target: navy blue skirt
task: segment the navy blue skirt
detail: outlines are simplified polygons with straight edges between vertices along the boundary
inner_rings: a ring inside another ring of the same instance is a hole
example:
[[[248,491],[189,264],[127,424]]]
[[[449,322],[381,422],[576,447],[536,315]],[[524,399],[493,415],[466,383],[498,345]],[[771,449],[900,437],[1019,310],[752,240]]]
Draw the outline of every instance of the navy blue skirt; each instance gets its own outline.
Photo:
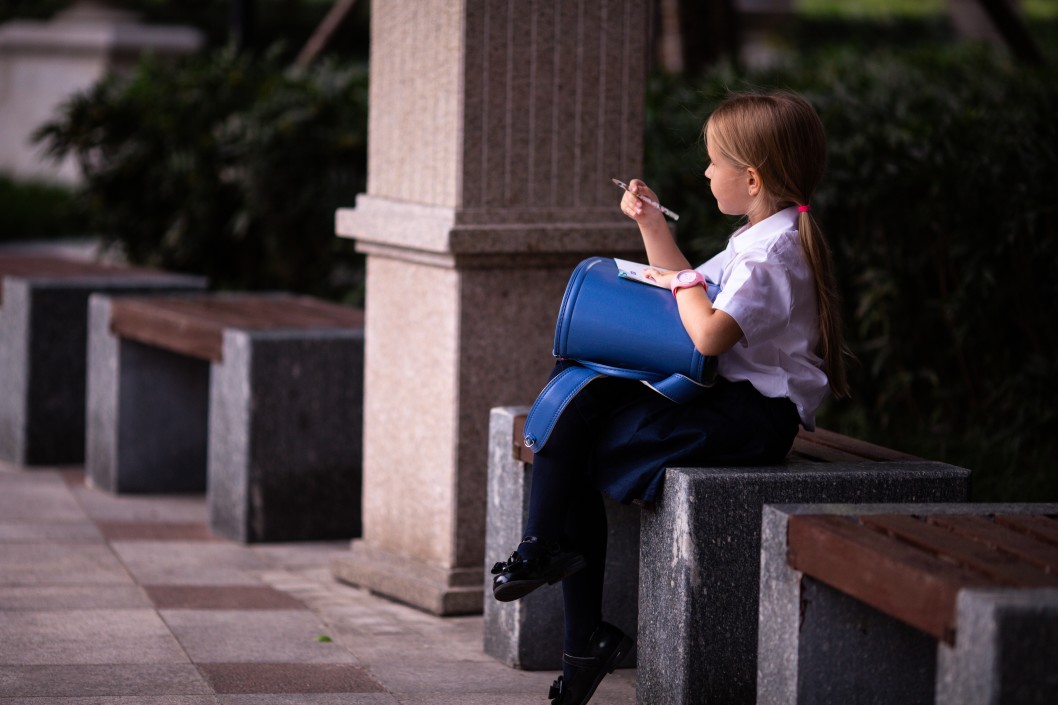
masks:
[[[795,406],[788,398],[768,398],[761,394],[748,382],[732,382],[722,379],[694,401],[677,405],[640,382],[606,377],[589,383],[563,413],[563,417],[576,413],[590,437],[579,435],[577,443],[594,442],[594,454],[591,471],[597,488],[618,501],[628,503],[637,500],[653,503],[661,486],[665,469],[670,467],[729,466],[771,464],[781,462],[789,451],[801,423]],[[562,453],[564,449],[548,444],[543,453]]]

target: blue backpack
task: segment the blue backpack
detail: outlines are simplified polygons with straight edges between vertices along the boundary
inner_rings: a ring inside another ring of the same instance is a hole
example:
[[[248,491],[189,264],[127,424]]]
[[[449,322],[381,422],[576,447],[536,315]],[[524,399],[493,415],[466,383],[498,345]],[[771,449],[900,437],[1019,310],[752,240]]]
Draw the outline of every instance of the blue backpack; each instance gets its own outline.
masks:
[[[588,384],[602,375],[642,381],[657,392],[678,403],[683,403],[697,396],[714,383],[717,364],[715,357],[704,356],[695,348],[680,319],[675,298],[668,289],[641,283],[621,277],[613,258],[594,257],[582,261],[575,269],[567,285],[556,324],[553,353],[556,358],[572,363],[552,378],[534,402],[524,425],[524,445],[536,452],[543,448],[557,420],[567,405]],[[707,281],[709,299],[714,301],[720,287]]]

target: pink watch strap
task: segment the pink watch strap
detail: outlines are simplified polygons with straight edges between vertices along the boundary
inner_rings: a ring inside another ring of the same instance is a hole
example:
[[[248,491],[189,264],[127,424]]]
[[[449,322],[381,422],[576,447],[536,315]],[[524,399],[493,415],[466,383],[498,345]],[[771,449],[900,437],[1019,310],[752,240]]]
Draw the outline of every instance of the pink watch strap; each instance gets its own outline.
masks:
[[[679,289],[688,288],[700,285],[705,287],[705,279],[703,275],[696,270],[689,269],[682,270],[676,274],[672,281],[671,288],[672,293],[675,297]],[[681,281],[687,274],[691,274],[692,278],[688,281]]]

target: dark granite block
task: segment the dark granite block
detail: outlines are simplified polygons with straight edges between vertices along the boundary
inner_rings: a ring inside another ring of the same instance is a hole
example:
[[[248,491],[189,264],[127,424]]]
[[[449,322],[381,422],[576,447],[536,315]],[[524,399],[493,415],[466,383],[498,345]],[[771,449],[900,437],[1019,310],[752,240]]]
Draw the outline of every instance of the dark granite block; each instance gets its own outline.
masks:
[[[934,502],[965,501],[969,494],[969,470],[932,462],[858,463],[796,464],[755,468],[669,469],[656,513],[643,512],[640,547],[640,569],[638,702],[644,705],[659,703],[721,702],[734,705],[756,701],[758,612],[762,508],[765,504],[803,502]]]
[[[225,537],[246,542],[312,540],[353,537],[360,535],[363,390],[363,330],[225,331],[224,362],[212,365],[207,493],[211,528]]]
[[[962,590],[957,598],[957,620],[961,637],[953,648],[941,643],[938,648],[938,676],[936,686],[936,705],[1051,705],[1058,702],[1058,671],[1054,668],[1058,654],[1058,588],[1019,591],[987,590]]]
[[[87,423],[85,457],[86,472],[93,487],[113,492],[202,492],[206,486],[206,453],[210,373],[210,363],[114,336],[110,329],[112,297],[99,295],[91,298],[89,308]]]
[[[84,459],[87,319],[87,302],[92,292],[122,293],[204,289],[206,282],[203,278],[138,271],[117,270],[106,275],[3,276],[0,312],[0,458],[23,465],[80,463]]]

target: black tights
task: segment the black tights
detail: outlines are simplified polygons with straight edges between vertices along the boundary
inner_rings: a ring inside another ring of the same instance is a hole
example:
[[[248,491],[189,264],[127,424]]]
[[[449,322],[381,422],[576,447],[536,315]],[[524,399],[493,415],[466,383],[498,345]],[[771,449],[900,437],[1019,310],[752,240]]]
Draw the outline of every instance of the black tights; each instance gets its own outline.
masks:
[[[599,415],[578,399],[569,405],[556,425],[544,449],[534,457],[530,502],[525,535],[559,543],[565,550],[581,553],[587,566],[562,581],[565,624],[564,649],[566,653],[579,654],[583,652],[591,635],[602,620],[602,601],[608,530],[605,508],[601,493],[594,486],[591,476],[593,440]]]

